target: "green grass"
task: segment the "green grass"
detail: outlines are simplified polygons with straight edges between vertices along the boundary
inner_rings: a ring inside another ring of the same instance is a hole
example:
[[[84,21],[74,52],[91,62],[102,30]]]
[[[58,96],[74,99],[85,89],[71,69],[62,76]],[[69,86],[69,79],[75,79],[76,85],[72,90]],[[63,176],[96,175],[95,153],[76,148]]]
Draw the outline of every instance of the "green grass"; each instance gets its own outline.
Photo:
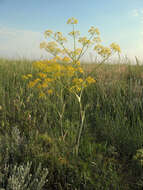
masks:
[[[98,190],[102,189],[104,190],[108,189],[131,190],[142,189],[143,185],[143,164],[142,166],[143,155],[135,159],[133,159],[138,149],[142,149],[143,145],[143,91],[142,87],[143,83],[143,66],[139,65],[119,64],[104,64],[99,67],[96,63],[92,64],[88,63],[82,65],[87,73],[91,71],[95,70],[92,74],[95,78],[97,82],[85,89],[82,99],[82,105],[88,105],[86,113],[86,119],[83,132],[78,156],[74,156],[73,149],[79,124],[79,110],[77,101],[71,96],[65,93],[66,101],[66,111],[63,118],[63,126],[67,134],[64,141],[60,137],[59,117],[57,113],[56,109],[53,105],[60,106],[55,96],[46,97],[48,99],[39,99],[36,90],[27,88],[27,82],[22,79],[22,75],[30,73],[34,74],[35,70],[32,66],[32,61],[24,60],[17,61],[13,60],[0,59],[0,178],[2,175],[4,181],[0,187],[7,189],[7,183],[8,177],[4,171],[5,166],[10,166],[26,164],[28,162],[32,162],[31,173],[34,173],[35,169],[41,163],[43,168],[47,168],[49,172],[47,176],[48,181],[44,185],[43,189],[71,190],[82,189],[89,190],[93,189]]]

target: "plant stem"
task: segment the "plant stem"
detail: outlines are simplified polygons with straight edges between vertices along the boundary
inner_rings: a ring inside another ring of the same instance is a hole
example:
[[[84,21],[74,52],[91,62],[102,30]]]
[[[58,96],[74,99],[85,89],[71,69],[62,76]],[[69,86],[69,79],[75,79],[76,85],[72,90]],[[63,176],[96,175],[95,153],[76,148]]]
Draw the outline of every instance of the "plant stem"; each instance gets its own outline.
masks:
[[[82,90],[80,96],[80,97],[75,96],[79,99],[78,100],[80,109],[80,115],[81,125],[80,126],[78,135],[75,149],[76,156],[78,156],[79,150],[80,141],[83,129],[85,117],[85,110],[83,110],[81,100]]]
[[[76,62],[76,56],[75,52],[76,48],[76,41],[75,32],[74,23],[73,26],[73,30],[74,36],[73,34],[74,46],[74,57],[73,57],[75,64]]]

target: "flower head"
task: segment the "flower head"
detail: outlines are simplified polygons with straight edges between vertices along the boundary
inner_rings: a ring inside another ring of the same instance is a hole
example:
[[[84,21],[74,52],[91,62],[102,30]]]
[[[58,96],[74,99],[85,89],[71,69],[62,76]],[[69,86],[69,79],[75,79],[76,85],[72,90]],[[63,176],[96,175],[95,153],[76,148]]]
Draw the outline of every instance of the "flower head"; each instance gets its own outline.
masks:
[[[93,37],[93,42],[97,43],[101,42],[101,38],[99,37],[95,37],[94,39]]]
[[[61,45],[61,43],[64,44],[62,43],[67,42],[67,40],[63,35],[61,32],[56,32],[54,35],[56,41],[58,41]]]
[[[62,60],[62,61],[67,62],[71,62],[71,59],[69,57],[65,56],[64,57]]]
[[[40,49],[45,48],[47,44],[46,42],[41,42],[40,45]]]
[[[113,51],[120,53],[121,51],[120,46],[118,44],[114,43],[113,42],[110,46]]]
[[[54,33],[53,32],[52,30],[46,30],[44,34],[46,36],[44,37],[50,36]]]
[[[94,26],[91,26],[91,27],[88,31],[89,34],[92,35],[97,34],[95,35],[100,35],[100,33],[97,27],[96,29]]]
[[[80,37],[78,41],[80,43],[83,45],[87,45],[91,44],[91,42],[88,38],[87,40],[87,37]]]
[[[76,37],[80,35],[80,31],[73,31],[69,33],[67,33],[71,36],[75,36]]]
[[[89,76],[89,77],[86,78],[86,82],[89,84],[95,83],[97,81],[95,79]]]
[[[67,22],[67,24],[77,24],[78,22],[78,20],[73,17],[71,18],[69,18]]]
[[[47,92],[48,94],[52,94],[53,92],[52,88],[51,90],[50,88]]]
[[[39,94],[39,98],[46,98],[46,96],[44,92],[40,92]]]
[[[107,47],[102,46],[104,45],[97,44],[94,48],[94,49],[100,56],[107,57],[111,55],[111,49]]]

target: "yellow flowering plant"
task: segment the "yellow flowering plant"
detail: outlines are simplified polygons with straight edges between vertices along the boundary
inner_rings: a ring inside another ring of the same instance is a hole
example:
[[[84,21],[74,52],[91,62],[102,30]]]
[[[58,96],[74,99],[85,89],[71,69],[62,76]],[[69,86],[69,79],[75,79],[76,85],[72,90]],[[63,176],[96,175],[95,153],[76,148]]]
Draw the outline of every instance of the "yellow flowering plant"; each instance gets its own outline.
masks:
[[[34,63],[34,67],[37,71],[36,78],[32,79],[32,75],[30,74],[23,76],[25,80],[29,80],[28,85],[29,88],[34,88],[38,89],[40,98],[45,98],[51,96],[53,93],[57,98],[57,102],[56,107],[59,118],[62,139],[65,140],[66,136],[68,135],[68,131],[64,129],[63,124],[63,119],[65,110],[66,102],[64,96],[64,92],[65,90],[74,95],[78,102],[80,110],[80,125],[78,131],[77,129],[77,133],[76,145],[74,150],[77,156],[78,155],[79,147],[84,124],[86,108],[82,104],[81,100],[84,89],[88,86],[95,83],[95,79],[90,76],[86,76],[80,63],[80,59],[81,59],[88,49],[94,45],[95,52],[105,60],[115,53],[120,53],[120,48],[117,44],[113,43],[109,47],[105,47],[101,44],[100,33],[98,29],[92,26],[88,31],[89,37],[80,37],[80,31],[75,30],[75,26],[78,22],[78,20],[72,17],[73,18],[68,19],[67,24],[72,24],[72,31],[67,34],[72,37],[73,41],[73,50],[68,49],[65,45],[68,41],[66,37],[60,32],[54,32],[51,30],[46,30],[44,34],[47,41],[45,41],[40,44],[40,48],[44,49],[48,52],[53,55],[52,59],[38,61]],[[79,46],[76,44],[79,43]]]

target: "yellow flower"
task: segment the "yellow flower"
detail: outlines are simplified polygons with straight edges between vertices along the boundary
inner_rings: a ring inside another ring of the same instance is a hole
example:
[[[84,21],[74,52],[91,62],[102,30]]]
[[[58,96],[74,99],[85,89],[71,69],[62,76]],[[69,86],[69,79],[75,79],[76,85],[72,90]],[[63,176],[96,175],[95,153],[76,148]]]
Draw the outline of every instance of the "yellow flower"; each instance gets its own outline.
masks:
[[[105,47],[101,50],[100,54],[104,56],[110,56],[111,55],[111,51],[110,48],[106,47]]]
[[[47,43],[45,42],[41,42],[40,45],[40,49],[45,48],[47,45]]]
[[[40,80],[39,78],[35,79],[34,81],[30,81],[28,85],[29,88],[33,88]]]
[[[82,88],[76,85],[74,87],[73,85],[70,89],[69,88],[70,92],[74,93],[72,92],[80,92]]]
[[[70,62],[72,60],[68,57],[66,56],[61,60],[65,62]]]
[[[99,44],[97,44],[94,48],[95,52],[96,50],[98,54],[104,57],[107,56],[107,57],[111,55],[111,49],[107,47],[105,47]]]
[[[22,78],[28,80],[29,78],[25,75],[23,75]]]
[[[75,71],[76,71],[74,67],[69,65],[69,66],[65,68],[65,74],[66,72],[69,77],[70,77],[74,75]]]
[[[29,78],[32,78],[32,74],[27,74],[28,79]]]
[[[80,66],[80,61],[76,61],[76,62],[73,63],[77,65]]]
[[[28,85],[29,88],[33,88],[36,84],[34,81],[30,81]]]
[[[94,50],[98,52],[102,50],[104,47],[102,45],[98,44],[94,47]]]
[[[47,43],[47,47],[55,48],[59,45],[54,41],[49,42]]]
[[[71,36],[75,36],[76,37],[80,35],[80,31],[73,31],[69,33],[67,33]]]
[[[49,83],[53,81],[53,79],[51,78],[45,78],[44,81],[45,82]]]
[[[41,89],[42,88],[41,84],[38,84],[37,87],[39,89]]]
[[[62,59],[60,56],[56,56],[55,55],[54,60],[59,61],[63,60]]]
[[[55,39],[59,42],[61,43],[66,42],[67,42],[67,39],[63,36],[61,32],[56,32],[54,35]]]
[[[114,43],[113,42],[110,46],[113,51],[120,53],[121,51],[120,46],[118,44]]]
[[[75,78],[71,81],[75,84],[73,85],[82,86],[83,82],[84,82],[82,78]]]
[[[67,48],[64,48],[61,53],[65,55],[70,54],[71,51]]]
[[[52,88],[51,90],[50,88],[47,92],[48,94],[52,94],[53,92]]]
[[[84,73],[83,69],[80,67],[78,67],[77,70],[78,71],[81,73]]]
[[[73,85],[70,89],[71,92],[80,92],[83,87],[83,82],[84,82],[82,78],[75,78],[72,80],[73,84]]]
[[[100,35],[100,33],[97,27],[96,29],[94,26],[91,26],[91,27],[88,31],[90,35],[95,35],[93,34]]]
[[[46,30],[44,34],[46,36],[44,37],[50,36],[54,33],[53,32],[52,30]]]
[[[91,44],[91,41],[86,38],[88,37],[80,37],[78,41],[80,43],[83,45],[87,45]]]
[[[101,38],[99,37],[95,37],[94,39],[93,37],[93,42],[96,42],[97,43],[101,42]]]
[[[23,75],[22,78],[28,80],[30,78],[32,78],[32,74],[26,74],[28,75]]]
[[[40,92],[39,94],[39,98],[45,98],[46,96],[44,92]]]
[[[69,18],[67,22],[67,24],[77,24],[78,22],[78,20],[73,17],[71,18]]]
[[[39,72],[41,73],[37,74],[42,78],[46,78],[48,76],[44,73]]]
[[[99,29],[97,28],[96,27],[95,31],[97,35],[100,35]]]
[[[80,54],[82,50],[81,48],[76,48],[78,49],[75,49],[74,53],[73,51],[74,55],[80,55]]]
[[[48,86],[49,85],[45,82],[44,81],[41,85],[42,88],[47,88]]]
[[[45,50],[49,52],[55,56],[63,51],[58,47],[58,44],[54,41],[53,41],[46,43],[47,42],[43,42],[40,44],[40,48],[44,48]]]
[[[97,81],[95,79],[89,76],[89,77],[86,78],[86,82],[89,84],[95,83]]]

